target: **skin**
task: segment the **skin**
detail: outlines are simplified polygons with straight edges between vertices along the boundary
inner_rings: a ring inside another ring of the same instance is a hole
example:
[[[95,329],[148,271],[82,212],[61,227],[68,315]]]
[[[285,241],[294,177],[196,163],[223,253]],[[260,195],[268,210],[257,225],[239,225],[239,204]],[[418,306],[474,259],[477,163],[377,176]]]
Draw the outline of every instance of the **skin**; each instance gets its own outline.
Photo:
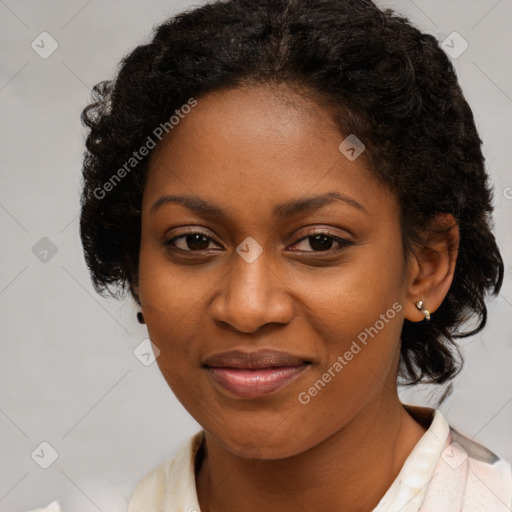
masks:
[[[202,512],[259,511],[370,511],[379,502],[428,426],[419,424],[398,400],[396,383],[402,320],[424,321],[424,316],[413,304],[421,299],[432,314],[439,307],[453,279],[459,233],[457,228],[429,241],[410,258],[404,258],[396,197],[372,177],[362,157],[350,162],[337,147],[344,138],[323,108],[281,86],[251,86],[208,93],[159,145],[152,155],[143,201],[138,291],[150,338],[159,349],[158,366],[173,392],[206,432],[206,444],[196,471],[196,486]],[[312,363],[299,378],[275,394],[256,399],[233,398],[216,386],[201,363],[208,356],[233,349],[250,350],[272,348],[308,358]],[[307,405],[298,402],[298,394],[308,390],[367,327],[372,326],[397,302],[403,307]],[[272,219],[272,209],[281,202],[336,191],[362,204],[364,211],[340,200],[281,220]],[[166,203],[152,213],[151,208],[160,197],[170,194],[196,195],[225,209],[226,220],[195,212],[177,203]],[[249,235],[262,247],[262,253],[249,264],[235,250]],[[343,247],[334,239],[328,239],[325,253],[307,239],[311,228],[352,242]],[[212,239],[189,245],[185,236],[174,241],[181,253],[165,242],[198,228]],[[446,214],[435,219],[438,226],[452,225],[454,218]]]

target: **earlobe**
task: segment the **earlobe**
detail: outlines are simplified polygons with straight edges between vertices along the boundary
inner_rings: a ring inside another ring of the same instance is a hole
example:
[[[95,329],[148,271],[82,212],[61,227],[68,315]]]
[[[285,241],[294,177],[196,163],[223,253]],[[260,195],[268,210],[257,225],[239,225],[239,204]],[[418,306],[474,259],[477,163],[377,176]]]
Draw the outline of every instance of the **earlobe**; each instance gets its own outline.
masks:
[[[424,314],[427,321],[430,321],[430,312],[425,308],[422,300],[420,300],[415,303],[416,308]]]
[[[429,228],[423,234],[423,245],[415,249],[415,254],[410,263],[409,280],[407,295],[408,299],[405,308],[404,316],[413,323],[429,319],[440,306],[448,292],[454,276],[459,244],[460,235],[456,220],[451,214],[438,214],[430,224]]]

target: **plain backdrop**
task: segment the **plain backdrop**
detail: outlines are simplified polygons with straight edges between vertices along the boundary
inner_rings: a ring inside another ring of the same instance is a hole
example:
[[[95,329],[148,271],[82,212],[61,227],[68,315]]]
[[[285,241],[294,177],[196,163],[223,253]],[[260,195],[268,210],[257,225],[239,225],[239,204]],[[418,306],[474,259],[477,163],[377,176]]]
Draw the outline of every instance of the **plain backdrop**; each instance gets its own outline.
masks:
[[[136,307],[130,298],[122,302],[101,298],[93,290],[83,256],[78,229],[81,165],[85,132],[78,119],[95,83],[112,77],[118,63],[127,52],[150,38],[152,28],[169,16],[199,2],[163,0],[45,0],[0,0],[1,73],[0,78],[1,131],[0,204],[1,254],[0,279],[1,356],[0,361],[0,512],[18,512],[42,506],[57,498],[64,511],[122,511],[135,482],[158,463],[172,456],[183,442],[200,428],[175,398],[154,364],[145,367],[133,352],[147,336],[146,328],[136,322]],[[506,265],[506,277],[500,296],[489,301],[489,324],[479,335],[462,341],[466,362],[452,395],[440,409],[455,428],[512,462],[512,282],[510,276],[512,257],[512,175],[510,166],[512,105],[512,0],[398,0],[378,2],[408,16],[417,26],[441,40],[450,37],[456,53],[469,46],[453,60],[462,87],[476,117],[490,174],[495,185],[495,231]],[[434,397],[429,388],[403,391],[403,402],[432,406]],[[49,56],[43,54],[58,43],[58,48]]]

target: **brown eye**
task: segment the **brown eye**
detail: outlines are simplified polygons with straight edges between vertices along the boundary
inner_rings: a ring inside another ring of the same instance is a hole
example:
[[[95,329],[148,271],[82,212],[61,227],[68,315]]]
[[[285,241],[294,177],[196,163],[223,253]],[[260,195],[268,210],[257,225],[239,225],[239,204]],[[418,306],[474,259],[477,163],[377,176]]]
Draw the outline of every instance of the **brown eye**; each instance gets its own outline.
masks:
[[[213,239],[204,233],[197,231],[189,232],[173,238],[166,242],[165,241],[165,245],[170,246],[179,250],[186,252],[191,252],[207,250],[209,246]]]
[[[354,244],[350,241],[337,236],[332,235],[327,232],[313,232],[295,243],[292,247],[297,246],[308,239],[307,245],[313,250],[304,249],[303,252],[333,252]],[[332,248],[333,243],[337,243],[339,247]]]

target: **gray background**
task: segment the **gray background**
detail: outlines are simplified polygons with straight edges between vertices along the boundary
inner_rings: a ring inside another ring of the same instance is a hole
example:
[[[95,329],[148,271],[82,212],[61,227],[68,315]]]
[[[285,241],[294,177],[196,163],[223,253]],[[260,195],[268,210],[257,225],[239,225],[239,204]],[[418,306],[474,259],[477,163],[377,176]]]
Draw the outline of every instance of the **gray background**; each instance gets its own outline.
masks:
[[[148,333],[136,320],[134,303],[102,299],[94,293],[83,258],[78,229],[81,160],[85,133],[78,118],[95,82],[112,77],[118,62],[128,51],[149,38],[152,27],[170,15],[198,2],[113,0],[66,1],[0,0],[0,37],[2,42],[0,88],[2,153],[1,157],[0,222],[2,243],[0,275],[1,346],[0,369],[0,512],[16,512],[43,506],[57,498],[64,511],[122,511],[135,481],[158,463],[173,455],[179,446],[200,427],[174,398],[155,365],[145,366],[132,353]],[[510,276],[512,256],[512,176],[510,168],[512,93],[512,32],[512,0],[397,0],[379,2],[409,16],[418,26],[442,40],[457,30],[469,44],[469,48],[453,62],[484,141],[488,168],[495,185],[496,233],[506,265],[506,279],[500,296],[490,301],[488,325],[481,334],[462,342],[467,362],[451,398],[440,408],[454,427],[512,461],[512,284]],[[30,45],[45,30],[58,42],[58,48],[47,60],[40,57]],[[430,388],[402,392],[403,401],[431,406]],[[46,470],[35,463],[49,462],[52,451],[38,446],[45,440],[58,452],[58,459]],[[44,256],[42,249],[54,246],[58,252]]]

